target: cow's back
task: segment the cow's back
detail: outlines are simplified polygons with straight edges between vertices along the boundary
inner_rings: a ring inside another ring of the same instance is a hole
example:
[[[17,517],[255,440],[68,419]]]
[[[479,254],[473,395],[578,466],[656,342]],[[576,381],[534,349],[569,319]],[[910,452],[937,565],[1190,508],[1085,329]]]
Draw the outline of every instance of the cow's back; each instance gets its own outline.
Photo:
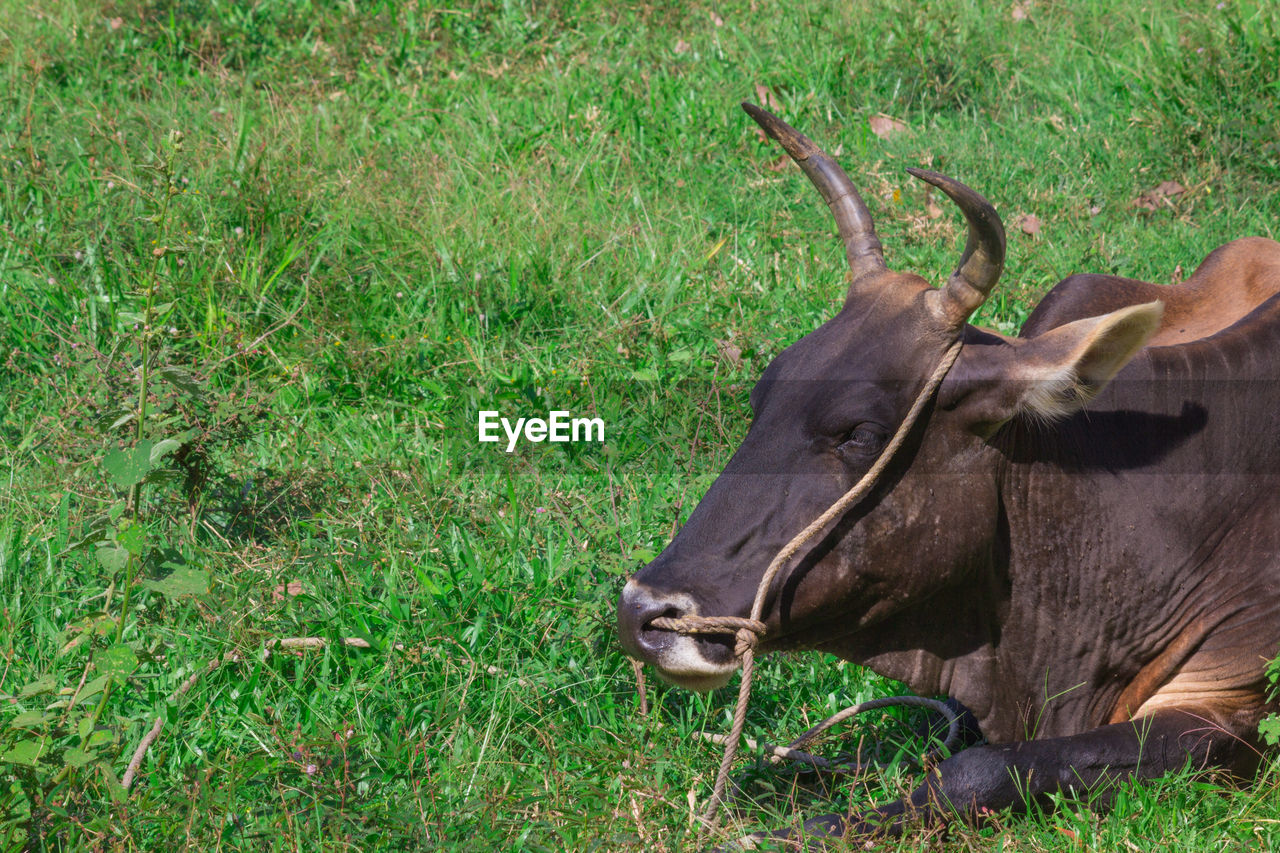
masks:
[[[1213,251],[1187,280],[1175,285],[1162,285],[1109,275],[1077,274],[1063,280],[1044,297],[1023,326],[1021,336],[1032,337],[1077,319],[1101,315],[1124,307],[1158,300],[1165,304],[1165,314],[1161,327],[1149,342],[1149,346],[1168,346],[1210,337],[1242,320],[1280,291],[1280,243],[1265,238],[1249,237],[1228,243]]]

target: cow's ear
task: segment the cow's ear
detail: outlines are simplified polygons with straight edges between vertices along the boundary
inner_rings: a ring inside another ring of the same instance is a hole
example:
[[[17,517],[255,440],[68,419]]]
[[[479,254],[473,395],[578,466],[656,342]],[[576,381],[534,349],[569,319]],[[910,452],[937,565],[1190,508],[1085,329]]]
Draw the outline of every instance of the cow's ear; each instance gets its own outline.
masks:
[[[955,411],[973,432],[986,436],[1017,415],[1048,421],[1066,417],[1081,408],[1102,390],[1112,377],[1139,351],[1160,325],[1164,304],[1155,302],[1127,307],[1105,315],[1074,321],[1029,339],[987,337],[984,345],[966,346],[939,394],[941,406]]]

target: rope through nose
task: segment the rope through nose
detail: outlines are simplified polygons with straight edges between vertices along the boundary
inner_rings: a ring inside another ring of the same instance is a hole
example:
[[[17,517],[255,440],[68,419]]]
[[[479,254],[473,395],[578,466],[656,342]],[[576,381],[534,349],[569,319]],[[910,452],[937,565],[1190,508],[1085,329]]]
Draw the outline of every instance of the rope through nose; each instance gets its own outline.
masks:
[[[716,827],[726,785],[742,734],[750,698],[756,646],[768,631],[761,618],[768,592],[776,575],[804,546],[825,530],[832,521],[841,517],[869,492],[907,438],[919,417],[959,355],[963,341],[959,337],[947,350],[888,444],[872,466],[855,485],[791,540],[771,561],[759,583],[749,618],[714,616],[659,617],[648,624],[655,628],[685,634],[733,634],[735,638],[735,657],[742,660],[738,700],[730,732],[710,800],[700,819],[706,831],[711,832]]]

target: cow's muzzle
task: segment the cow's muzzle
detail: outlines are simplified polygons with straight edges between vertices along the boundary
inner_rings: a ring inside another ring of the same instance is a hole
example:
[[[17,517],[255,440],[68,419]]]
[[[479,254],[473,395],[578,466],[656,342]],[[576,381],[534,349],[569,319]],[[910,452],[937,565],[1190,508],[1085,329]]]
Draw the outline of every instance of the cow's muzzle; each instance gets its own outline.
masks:
[[[663,679],[678,686],[697,691],[707,691],[723,686],[740,664],[733,651],[734,638],[730,635],[692,635],[656,628],[651,623],[660,617],[680,618],[699,615],[697,605],[688,594],[655,590],[633,579],[628,581],[619,600],[617,610],[619,638],[624,650],[633,657],[653,665]]]

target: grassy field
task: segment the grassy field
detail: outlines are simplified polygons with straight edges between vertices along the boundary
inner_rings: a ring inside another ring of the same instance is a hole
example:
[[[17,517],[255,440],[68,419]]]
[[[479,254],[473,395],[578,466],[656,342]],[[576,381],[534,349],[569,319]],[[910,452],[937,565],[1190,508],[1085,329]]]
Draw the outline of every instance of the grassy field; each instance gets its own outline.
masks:
[[[540,3],[83,2],[0,3],[0,440],[5,468],[0,500],[0,848],[117,850],[690,849],[693,807],[707,794],[719,751],[696,734],[727,729],[732,690],[701,696],[638,680],[613,637],[613,605],[624,576],[660,550],[746,431],[745,393],[771,356],[833,312],[843,291],[843,256],[822,203],[736,106],[759,99],[838,153],[876,215],[891,265],[941,279],[957,259],[964,225],[948,205],[937,217],[906,166],[933,166],[987,193],[1010,226],[1007,276],[978,321],[1013,331],[1052,282],[1074,271],[1108,272],[1169,282],[1229,238],[1280,232],[1280,12],[1273,4],[1031,0],[670,4]],[[1280,778],[1273,767],[1251,786],[1233,790],[1185,777],[1123,791],[1109,816],[1072,803],[1052,814],[903,840],[903,850],[1274,849],[1280,845]],[[851,701],[895,691],[895,685],[829,657],[797,654],[763,663],[747,732],[780,740]],[[897,794],[916,778],[908,764],[824,794],[792,771],[755,771],[744,759],[745,797],[722,837]],[[562,408],[606,421],[604,444],[523,444],[514,454],[476,440],[479,410],[520,417]],[[921,750],[890,718],[851,728],[851,738],[887,738],[889,758]],[[129,762],[159,720],[159,732],[132,775]],[[870,119],[888,116],[902,128],[881,138]],[[318,638],[323,647],[281,648],[286,638]]]

